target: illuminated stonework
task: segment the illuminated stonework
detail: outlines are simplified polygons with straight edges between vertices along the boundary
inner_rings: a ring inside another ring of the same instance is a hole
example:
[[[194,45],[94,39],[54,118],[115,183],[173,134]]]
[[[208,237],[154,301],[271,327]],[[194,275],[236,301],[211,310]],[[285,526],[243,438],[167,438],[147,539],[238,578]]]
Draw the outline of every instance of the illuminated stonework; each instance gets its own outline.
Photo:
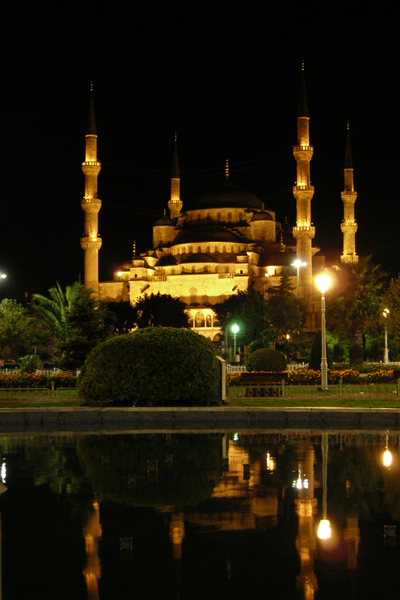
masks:
[[[346,152],[345,156],[344,179],[344,190],[341,194],[344,210],[344,217],[341,226],[341,230],[343,234],[343,252],[341,256],[341,263],[353,264],[358,262],[358,256],[356,252],[355,235],[358,228],[355,218],[355,202],[357,198],[357,194],[354,190],[354,182],[352,160],[350,142],[349,125],[347,131]]]
[[[99,294],[99,276],[98,255],[102,242],[98,232],[98,214],[101,208],[101,200],[97,197],[98,189],[98,176],[102,165],[97,161],[97,135],[91,85],[91,91],[88,132],[86,136],[86,141],[85,160],[82,164],[82,170],[85,177],[85,195],[81,202],[81,206],[84,213],[84,234],[80,241],[81,247],[84,251],[85,255],[84,262],[84,284],[86,289],[91,288],[96,296]]]

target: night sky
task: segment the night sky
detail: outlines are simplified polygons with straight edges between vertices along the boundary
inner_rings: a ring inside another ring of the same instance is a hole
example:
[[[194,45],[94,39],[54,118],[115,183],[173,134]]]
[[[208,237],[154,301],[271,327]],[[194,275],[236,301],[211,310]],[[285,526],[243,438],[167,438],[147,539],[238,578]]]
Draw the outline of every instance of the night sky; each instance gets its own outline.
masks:
[[[83,231],[83,213],[80,206],[85,181],[81,171],[89,101],[89,85],[92,77],[98,134],[98,154],[103,166],[99,178],[99,196],[103,203],[99,216],[99,231],[104,242],[100,253],[100,280],[111,279],[114,267],[131,257],[134,239],[140,253],[152,245],[152,225],[168,206],[174,133],[177,130],[181,180],[181,195],[185,209],[201,193],[214,188],[224,177],[225,159],[229,159],[233,183],[258,195],[280,220],[295,225],[295,202],[291,191],[297,173],[291,147],[296,143],[296,125],[302,55],[305,59],[311,142],[315,149],[310,174],[315,191],[311,209],[318,245],[331,263],[341,255],[343,206],[341,200],[347,119],[350,125],[356,191],[357,251],[360,256],[368,254],[394,277],[400,270],[399,212],[398,208],[399,118],[398,85],[399,55],[397,16],[364,7],[361,14],[338,3],[288,3],[223,4],[186,3],[182,9],[178,3],[139,3],[116,0],[112,3],[85,2],[67,3],[16,2],[2,5],[0,124],[1,155],[0,170],[0,267],[9,277],[1,282],[0,296],[22,299],[24,294],[43,293],[58,280],[64,287],[83,276],[83,254],[79,241]]]

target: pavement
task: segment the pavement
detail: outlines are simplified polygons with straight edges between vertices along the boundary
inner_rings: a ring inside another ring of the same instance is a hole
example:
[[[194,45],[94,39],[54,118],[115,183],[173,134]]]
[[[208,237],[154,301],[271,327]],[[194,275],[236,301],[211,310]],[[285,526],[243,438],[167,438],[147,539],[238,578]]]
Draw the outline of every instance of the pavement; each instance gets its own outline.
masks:
[[[187,408],[175,407],[139,408],[135,407],[123,408],[84,407],[74,408],[38,408],[0,409],[0,434],[15,434],[30,433],[41,434],[74,432],[89,433],[143,432],[156,431],[175,432],[192,431],[287,431],[293,429],[307,431],[381,431],[400,432],[400,408],[340,408],[318,407],[307,408],[235,407],[221,406],[223,407],[197,407]]]

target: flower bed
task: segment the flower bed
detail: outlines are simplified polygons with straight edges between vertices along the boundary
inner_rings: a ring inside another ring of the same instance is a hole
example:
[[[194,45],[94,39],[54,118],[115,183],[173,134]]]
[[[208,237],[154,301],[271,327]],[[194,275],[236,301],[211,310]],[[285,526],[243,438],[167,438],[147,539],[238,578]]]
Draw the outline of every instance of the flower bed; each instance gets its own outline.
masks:
[[[75,387],[77,378],[76,376],[69,373],[61,373],[50,376],[44,374],[12,373],[6,374],[0,373],[0,388],[39,388],[47,387],[50,389],[52,386],[52,382],[54,382],[54,389],[57,389],[61,387]]]

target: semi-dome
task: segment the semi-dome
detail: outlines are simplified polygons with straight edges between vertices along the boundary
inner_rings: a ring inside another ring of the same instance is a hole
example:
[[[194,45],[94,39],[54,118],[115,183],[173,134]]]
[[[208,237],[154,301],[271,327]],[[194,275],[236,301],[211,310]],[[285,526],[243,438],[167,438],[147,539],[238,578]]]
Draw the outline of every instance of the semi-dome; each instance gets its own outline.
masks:
[[[243,243],[244,239],[237,233],[235,233],[226,228],[210,225],[198,227],[193,226],[182,229],[178,234],[174,241],[174,245],[207,242],[220,242]]]

